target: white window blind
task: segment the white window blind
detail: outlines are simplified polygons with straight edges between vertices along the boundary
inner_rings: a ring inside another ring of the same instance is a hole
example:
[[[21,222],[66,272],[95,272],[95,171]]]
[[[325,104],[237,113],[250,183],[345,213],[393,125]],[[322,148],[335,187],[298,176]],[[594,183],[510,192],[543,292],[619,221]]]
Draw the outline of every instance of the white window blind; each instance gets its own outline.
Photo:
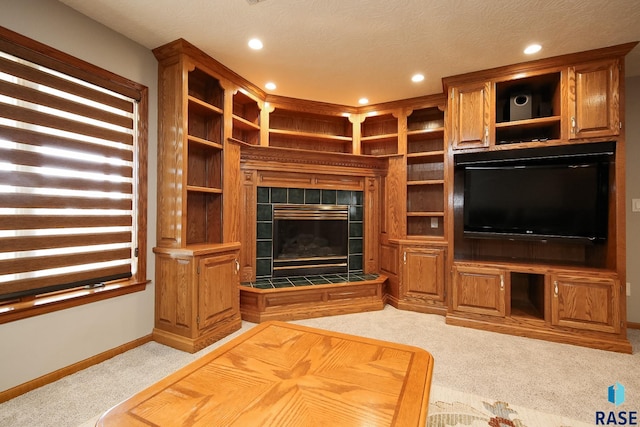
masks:
[[[134,212],[136,165],[137,103],[134,98],[37,63],[37,58],[24,59],[0,49],[0,300],[4,300],[86,285],[93,286],[109,281],[130,277],[136,272],[136,216]]]

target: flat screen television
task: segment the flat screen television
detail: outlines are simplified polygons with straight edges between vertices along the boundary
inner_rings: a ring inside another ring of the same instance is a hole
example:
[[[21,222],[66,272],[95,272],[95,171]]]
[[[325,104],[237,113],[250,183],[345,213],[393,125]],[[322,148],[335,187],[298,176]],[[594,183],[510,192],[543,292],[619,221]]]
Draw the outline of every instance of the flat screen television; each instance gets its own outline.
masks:
[[[456,162],[456,179],[463,179],[463,223],[464,237],[483,238],[533,239],[538,240],[561,239],[597,243],[606,241],[608,228],[609,170],[614,157],[613,145],[608,144],[608,150],[586,153],[574,153],[570,150],[560,150],[554,155],[552,149],[538,152],[528,152],[523,157],[501,158],[476,156],[470,160]]]

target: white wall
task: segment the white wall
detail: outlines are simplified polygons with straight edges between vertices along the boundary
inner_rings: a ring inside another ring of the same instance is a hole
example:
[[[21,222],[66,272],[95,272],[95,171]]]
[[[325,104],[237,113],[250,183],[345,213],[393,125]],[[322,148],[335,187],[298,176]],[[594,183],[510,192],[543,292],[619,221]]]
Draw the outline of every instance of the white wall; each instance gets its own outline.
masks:
[[[5,390],[152,333],[153,328],[154,286],[150,283],[145,291],[114,298],[65,310],[0,325],[0,390]],[[154,279],[154,259],[151,249],[155,244],[157,155],[157,63],[151,51],[112,31],[57,1],[49,0],[3,0],[0,9],[0,25],[146,86],[149,88],[149,167],[147,279]]]
[[[627,161],[626,168],[626,207],[627,265],[627,282],[631,283],[631,296],[627,298],[627,318],[629,322],[640,323],[640,212],[631,212],[632,198],[640,199],[640,76],[626,79],[625,103],[626,113],[626,157]]]

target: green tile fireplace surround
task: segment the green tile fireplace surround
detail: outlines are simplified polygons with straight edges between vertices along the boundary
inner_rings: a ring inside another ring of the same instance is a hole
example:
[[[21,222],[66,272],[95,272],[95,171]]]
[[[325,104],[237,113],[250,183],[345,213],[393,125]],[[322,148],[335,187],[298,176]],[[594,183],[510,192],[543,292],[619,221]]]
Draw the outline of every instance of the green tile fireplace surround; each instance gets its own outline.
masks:
[[[316,205],[320,204],[331,205],[347,205],[349,210],[348,221],[349,234],[348,247],[348,273],[362,272],[363,265],[363,191],[358,191],[267,187],[257,187],[256,274],[257,279],[267,279],[272,277],[273,269],[273,205],[285,204]]]

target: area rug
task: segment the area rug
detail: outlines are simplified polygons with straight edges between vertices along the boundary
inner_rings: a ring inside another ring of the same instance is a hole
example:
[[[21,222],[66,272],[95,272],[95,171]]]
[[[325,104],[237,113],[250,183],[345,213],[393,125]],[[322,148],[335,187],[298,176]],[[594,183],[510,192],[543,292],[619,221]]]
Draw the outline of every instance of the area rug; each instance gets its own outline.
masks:
[[[507,402],[497,401],[435,385],[431,385],[430,400],[427,421],[427,427],[479,426],[500,427],[584,427],[593,425],[564,417],[512,405]]]

